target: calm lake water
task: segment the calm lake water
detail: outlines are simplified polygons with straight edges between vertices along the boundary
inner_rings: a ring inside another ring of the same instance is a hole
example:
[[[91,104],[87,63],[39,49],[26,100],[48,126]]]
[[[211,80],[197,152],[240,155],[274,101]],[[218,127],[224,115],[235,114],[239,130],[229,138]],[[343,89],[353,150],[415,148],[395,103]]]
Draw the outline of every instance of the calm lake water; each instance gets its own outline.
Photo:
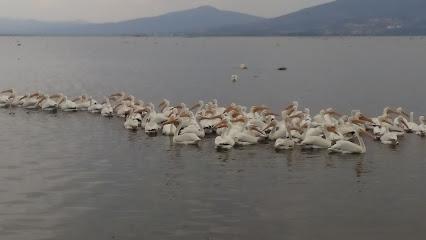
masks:
[[[216,152],[213,137],[205,138],[198,147],[174,145],[168,136],[149,137],[142,132],[125,131],[122,118],[109,119],[85,112],[69,113],[51,113],[10,108],[0,110],[0,152],[0,239],[7,239],[240,239],[424,239],[426,235],[426,189],[426,140],[408,133],[395,149],[366,139],[367,153],[363,155],[330,154],[326,151],[303,151],[297,148],[286,152],[275,152],[271,143]],[[0,42],[0,89],[15,88],[20,94],[39,90],[52,94],[59,91],[72,97],[86,93],[98,99],[113,92],[123,91],[147,102],[151,101],[157,105],[165,97],[175,104],[183,102],[190,106],[200,99],[206,102],[216,98],[221,106],[234,102],[245,105],[266,104],[278,113],[294,99],[314,113],[329,106],[348,115],[352,109],[360,109],[371,116],[379,115],[385,106],[401,107],[418,115],[426,113],[424,95],[426,84],[426,39],[420,38],[154,38],[79,38],[1,37]],[[235,84],[230,81],[231,74],[238,74],[239,79]],[[248,70],[237,69],[242,62],[248,65]],[[285,65],[289,70],[283,72],[275,70]]]

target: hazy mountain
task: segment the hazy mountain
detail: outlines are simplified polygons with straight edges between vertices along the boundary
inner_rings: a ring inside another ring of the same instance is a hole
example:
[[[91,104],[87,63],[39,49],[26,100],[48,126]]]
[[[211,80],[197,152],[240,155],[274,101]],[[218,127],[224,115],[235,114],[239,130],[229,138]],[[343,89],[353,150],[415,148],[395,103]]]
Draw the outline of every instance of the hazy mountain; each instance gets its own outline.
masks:
[[[423,13],[426,6],[426,0],[339,0],[332,2],[309,8],[293,13],[278,17],[240,26],[224,27],[204,32],[203,35],[421,35],[426,34],[426,14]]]
[[[257,21],[264,20],[264,18],[230,11],[224,11],[208,6],[204,6],[193,9],[170,13],[154,17],[142,18],[114,23],[110,23],[98,24],[76,28],[66,29],[58,33],[64,34],[81,35],[137,35],[146,34],[150,35],[154,34],[157,35],[180,34],[203,31],[210,28],[216,28],[222,26],[226,26],[252,23]]]
[[[275,18],[267,19],[246,14],[221,10],[208,6],[182,11],[170,13],[154,17],[142,18],[113,23],[93,24],[82,22],[48,22],[25,20],[0,19],[0,34],[57,35],[98,35],[103,36],[126,35],[184,35],[207,36],[261,36],[284,35],[426,35],[426,14],[423,13],[426,8],[426,0],[336,0],[336,1],[304,9],[300,11]]]
[[[63,29],[70,28],[80,27],[82,26],[89,25],[89,23],[82,21],[57,22],[53,22],[32,20],[27,20],[4,18],[0,18],[0,35],[32,35],[36,34],[39,35],[50,34],[57,31],[62,31]]]

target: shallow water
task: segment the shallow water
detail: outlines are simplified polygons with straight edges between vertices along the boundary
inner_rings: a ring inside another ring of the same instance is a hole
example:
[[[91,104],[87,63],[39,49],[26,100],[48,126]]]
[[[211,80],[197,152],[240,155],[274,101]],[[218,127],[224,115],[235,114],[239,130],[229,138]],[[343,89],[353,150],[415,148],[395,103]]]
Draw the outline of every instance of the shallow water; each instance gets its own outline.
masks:
[[[271,144],[241,147],[222,152],[215,151],[212,137],[203,140],[198,147],[174,145],[168,136],[149,137],[141,131],[135,132],[124,130],[121,118],[105,118],[84,112],[70,113],[48,113],[39,110],[0,109],[0,148],[2,155],[0,163],[0,234],[2,239],[291,239],[399,239],[404,238],[420,239],[426,236],[425,206],[426,194],[423,184],[426,180],[425,140],[413,134],[407,134],[396,149],[365,138],[368,153],[361,155],[330,154],[326,151],[305,151],[298,148],[292,151],[275,152]],[[360,109],[372,116],[378,116],[385,106],[402,107],[419,115],[425,112],[422,102],[426,76],[426,40],[421,38],[161,38],[67,38],[0,37],[0,85],[2,89],[13,87],[19,92],[42,91],[49,93],[60,91],[71,97],[85,92],[99,99],[110,92],[123,91],[147,102],[159,103],[163,98],[191,105],[200,99],[208,101],[216,97],[223,106],[233,102],[246,105],[265,104],[278,111],[295,99],[315,113],[327,106],[349,115],[351,109]],[[239,74],[239,80],[234,84],[229,81],[232,74]],[[249,70],[238,70],[239,63],[247,63]],[[280,65],[288,68],[286,72],[275,71]],[[23,46],[16,46],[17,39]]]

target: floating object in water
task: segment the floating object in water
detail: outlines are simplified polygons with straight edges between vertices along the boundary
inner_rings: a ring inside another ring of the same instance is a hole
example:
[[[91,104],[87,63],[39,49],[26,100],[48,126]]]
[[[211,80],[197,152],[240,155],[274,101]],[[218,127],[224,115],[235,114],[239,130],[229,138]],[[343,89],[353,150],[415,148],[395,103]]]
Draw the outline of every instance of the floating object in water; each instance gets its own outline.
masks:
[[[249,68],[245,65],[247,64],[240,64],[240,69],[247,69]]]
[[[234,82],[236,82],[238,80],[238,76],[236,75],[232,75],[231,77],[231,81]]]
[[[287,68],[285,67],[280,67],[276,70],[283,71],[287,70]]]

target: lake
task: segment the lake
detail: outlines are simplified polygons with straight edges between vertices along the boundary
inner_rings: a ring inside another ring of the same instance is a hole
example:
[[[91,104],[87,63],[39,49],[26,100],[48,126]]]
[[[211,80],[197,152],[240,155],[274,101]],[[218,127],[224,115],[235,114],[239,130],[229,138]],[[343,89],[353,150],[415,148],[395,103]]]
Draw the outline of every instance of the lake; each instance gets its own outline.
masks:
[[[426,192],[423,185],[426,181],[426,139],[408,133],[395,148],[365,138],[368,153],[361,155],[330,154],[325,150],[308,151],[297,148],[291,151],[275,152],[271,142],[236,148],[226,151],[215,151],[214,136],[208,136],[197,146],[174,145],[171,138],[163,136],[149,137],[142,131],[135,132],[124,129],[122,117],[106,118],[85,112],[48,112],[18,108],[1,108],[0,113],[0,148],[2,155],[0,162],[0,235],[2,239],[275,239],[425,239]],[[312,116],[324,108],[331,107],[347,115],[353,109],[359,109],[371,117],[381,115],[384,107],[402,107],[408,112],[415,112],[415,120],[426,111],[423,101],[426,84],[426,40],[421,37],[241,38],[170,38],[0,37],[0,86],[2,90],[13,88],[19,93],[31,93],[39,90],[50,94],[62,92],[71,97],[86,93],[101,101],[103,96],[122,91],[144,101],[158,105],[164,97],[176,105],[183,102],[190,107],[199,100],[210,101],[217,99],[220,105],[226,106],[233,102],[248,106],[265,104],[278,113],[295,99],[303,107],[310,107]],[[238,82],[232,83],[230,79],[233,74],[238,74]],[[249,67],[245,70],[238,69],[242,62]],[[280,67],[287,67],[287,71],[276,71]]]

